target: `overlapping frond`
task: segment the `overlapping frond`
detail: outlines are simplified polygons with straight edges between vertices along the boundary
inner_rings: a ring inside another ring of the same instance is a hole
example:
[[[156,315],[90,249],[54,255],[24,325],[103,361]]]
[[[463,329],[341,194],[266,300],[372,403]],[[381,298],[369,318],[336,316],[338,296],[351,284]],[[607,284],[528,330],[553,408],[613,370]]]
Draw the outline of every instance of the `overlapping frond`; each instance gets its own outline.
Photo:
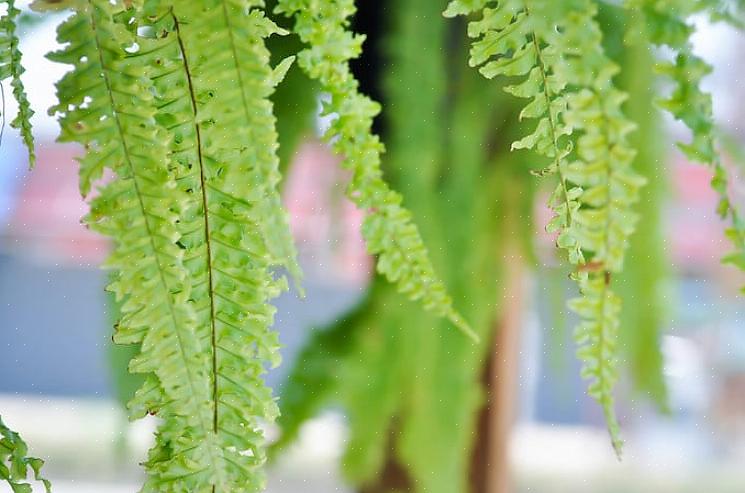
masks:
[[[709,165],[714,174],[711,184],[719,197],[717,211],[720,217],[731,221],[727,233],[735,248],[734,252],[724,257],[723,261],[745,270],[745,219],[730,198],[729,174],[721,159],[717,149],[716,125],[713,116],[712,96],[701,89],[702,80],[712,71],[711,65],[693,52],[691,37],[696,31],[690,17],[702,11],[713,13],[714,17],[722,17],[722,11],[731,12],[727,3],[716,0],[689,1],[685,0],[628,0],[626,5],[641,14],[647,36],[653,44],[670,49],[674,55],[672,61],[659,61],[657,70],[674,83],[672,94],[658,102],[660,106],[686,125],[692,133],[690,142],[679,143],[679,147],[689,159]]]
[[[184,264],[184,251],[177,245],[180,235],[176,228],[185,199],[169,172],[168,135],[156,125],[154,99],[144,54],[153,48],[144,40],[139,40],[140,52],[128,53],[124,48],[134,46],[135,37],[112,17],[122,9],[104,0],[93,0],[79,6],[77,13],[59,27],[59,41],[68,45],[62,51],[49,55],[53,60],[75,66],[57,85],[60,104],[51,110],[58,113],[62,129],[60,140],[80,142],[88,151],[80,161],[80,187],[84,195],[88,193],[93,182],[102,176],[105,167],[116,175],[91,202],[91,212],[86,220],[90,227],[115,239],[116,247],[107,264],[117,275],[109,288],[123,302],[115,340],[120,343],[141,345],[142,351],[130,365],[131,371],[155,374],[136,395],[132,405],[134,412],[158,413],[166,419],[178,417],[178,437],[189,436],[197,443],[190,464],[214,463],[210,456],[220,452],[212,436],[211,390],[209,375],[204,370],[209,361],[208,350],[198,338],[196,316],[188,300],[191,293]],[[180,443],[164,430],[159,437],[177,451]]]
[[[296,256],[277,188],[279,179],[275,125],[269,96],[291,62],[290,58],[272,70],[263,38],[280,31],[264,15],[259,2],[207,1],[185,3],[151,2],[145,22],[120,4],[94,0],[77,5],[77,12],[59,28],[59,39],[69,46],[49,58],[76,67],[57,84],[60,104],[51,110],[60,116],[63,141],[79,141],[88,151],[81,160],[80,187],[85,196],[107,167],[116,175],[91,202],[90,227],[114,238],[117,247],[107,264],[118,272],[110,288],[124,302],[115,342],[141,345],[141,353],[130,363],[130,370],[150,375],[129,406],[135,418],[149,412],[163,419],[146,465],[149,475],[143,491],[182,492],[260,491],[265,483],[260,469],[264,461],[262,420],[272,421],[277,413],[276,404],[262,378],[266,363],[279,364],[277,335],[269,330],[275,309],[267,303],[287,286],[284,278],[274,279],[273,268],[283,267],[300,279]],[[131,26],[144,28],[139,36]]]
[[[469,35],[475,39],[469,62],[489,78],[497,76],[520,77],[523,81],[505,88],[512,95],[530,100],[520,117],[539,120],[532,133],[513,144],[513,149],[532,149],[552,162],[540,175],[558,175],[558,184],[549,201],[555,215],[547,229],[558,234],[557,245],[567,253],[570,263],[577,266],[573,277],[578,281],[581,297],[570,302],[570,307],[583,319],[577,330],[578,356],[584,362],[583,376],[590,380],[589,393],[602,405],[615,449],[620,453],[621,442],[613,402],[613,387],[617,379],[617,336],[621,300],[609,289],[612,274],[621,270],[625,251],[637,217],[631,210],[644,180],[630,169],[635,154],[626,140],[634,126],[624,115],[621,107],[627,95],[614,88],[613,77],[619,70],[603,52],[601,31],[595,18],[597,8],[592,2],[580,0],[560,3],[540,0],[454,0],[444,15],[451,16],[482,12],[481,18],[469,24]]]
[[[369,252],[378,256],[377,270],[397,285],[401,293],[414,300],[420,300],[426,309],[451,320],[455,326],[476,340],[476,335],[455,309],[443,283],[436,276],[427,251],[409,212],[402,205],[402,197],[388,187],[383,178],[379,160],[385,147],[371,130],[373,119],[380,111],[380,106],[359,92],[359,85],[350,70],[349,61],[359,55],[364,38],[348,30],[349,19],[355,12],[354,0],[338,0],[323,2],[308,0],[279,0],[277,7],[278,12],[295,18],[294,32],[309,46],[298,55],[298,62],[311,78],[318,81],[323,91],[329,94],[330,100],[324,104],[324,113],[335,117],[325,137],[332,143],[335,151],[344,157],[344,166],[353,172],[348,194],[358,207],[366,212],[363,232]]]
[[[0,9],[6,9],[0,20],[0,83],[10,77],[13,95],[18,104],[18,113],[10,125],[19,130],[29,155],[29,165],[33,168],[35,161],[34,142],[30,119],[34,113],[30,106],[21,77],[25,70],[22,65],[21,60],[22,56],[19,47],[19,41],[16,31],[16,24],[20,11],[15,5],[15,0],[1,0]],[[5,122],[5,114],[2,114],[3,126]],[[3,132],[0,128],[0,138]]]
[[[34,479],[42,483],[47,493],[51,492],[51,483],[40,475],[44,461],[38,458],[28,456],[28,449],[27,445],[19,434],[7,427],[0,416],[0,481],[6,482],[14,493],[32,493],[32,485],[28,482],[29,470],[33,472]]]

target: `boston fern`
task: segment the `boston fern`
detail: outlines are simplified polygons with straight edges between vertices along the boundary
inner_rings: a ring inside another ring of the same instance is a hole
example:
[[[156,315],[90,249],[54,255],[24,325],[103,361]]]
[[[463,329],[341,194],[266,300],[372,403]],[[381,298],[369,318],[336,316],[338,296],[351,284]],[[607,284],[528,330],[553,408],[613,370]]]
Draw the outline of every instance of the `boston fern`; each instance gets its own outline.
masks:
[[[456,0],[449,5],[446,16],[482,10],[484,17],[469,24],[469,35],[477,39],[471,52],[471,65],[480,66],[482,74],[489,78],[500,75],[525,77],[524,81],[504,88],[507,92],[530,101],[519,116],[538,120],[537,127],[531,134],[512,144],[513,149],[532,149],[551,160],[551,164],[540,174],[557,177],[558,183],[549,201],[554,214],[547,231],[558,233],[557,245],[567,252],[568,261],[577,267],[572,276],[578,281],[581,297],[571,301],[570,306],[583,320],[577,331],[578,355],[584,364],[583,375],[592,380],[589,391],[602,405],[616,452],[620,454],[621,444],[613,403],[612,389],[617,377],[616,344],[619,321],[620,301],[610,288],[612,275],[622,270],[625,249],[637,218],[632,207],[644,182],[630,167],[635,154],[626,137],[634,127],[621,108],[626,96],[614,87],[613,78],[620,70],[603,52],[601,31],[595,19],[596,7],[590,0],[572,0],[565,2],[518,0],[486,2],[480,7]]]
[[[381,168],[384,144],[371,130],[382,106],[363,94],[349,63],[361,54],[364,38],[350,29],[355,0],[277,0],[270,9],[263,0],[36,0],[38,11],[64,10],[70,15],[58,28],[59,49],[49,58],[72,68],[57,84],[58,104],[49,110],[58,119],[63,142],[78,142],[86,151],[80,159],[79,188],[91,206],[84,223],[114,241],[106,266],[115,272],[109,288],[121,303],[121,317],[115,328],[114,342],[140,347],[128,369],[147,376],[128,406],[133,419],[150,413],[160,418],[155,443],[145,463],[147,478],[142,492],[223,492],[263,491],[265,457],[264,427],[279,415],[282,405],[263,381],[267,368],[280,364],[278,334],[271,330],[276,309],[271,301],[288,288],[285,272],[300,286],[302,278],[286,212],[280,198],[279,138],[272,97],[293,63],[326,95],[321,113],[331,118],[325,138],[351,173],[348,196],[366,215],[362,230],[379,272],[401,295],[460,331],[471,349],[460,348],[463,380],[475,379],[485,351],[477,350],[492,314],[463,307],[464,317],[445,285],[460,296],[474,291],[468,282],[449,272],[440,277],[414,219],[434,230],[432,219],[403,208],[403,197],[388,186]],[[547,206],[554,212],[548,228],[578,285],[579,296],[568,303],[581,320],[575,334],[590,394],[601,404],[616,452],[621,455],[620,430],[612,393],[619,373],[622,298],[613,281],[624,271],[624,258],[640,215],[635,209],[647,179],[634,169],[650,169],[650,163],[636,163],[638,150],[632,144],[636,124],[628,112],[620,65],[607,54],[601,9],[622,11],[628,36],[642,37],[647,46],[667,47],[675,54],[672,61],[659,61],[659,74],[672,80],[675,89],[658,103],[692,130],[692,142],[680,146],[692,158],[712,166],[721,215],[731,220],[729,234],[737,250],[725,259],[745,269],[745,223],[728,195],[728,174],[717,152],[710,97],[698,87],[711,68],[692,52],[693,15],[708,14],[714,19],[741,25],[742,5],[724,0],[631,0],[609,4],[593,0],[455,0],[441,5],[402,0],[402,12],[417,26],[417,9],[445,17],[467,16],[471,65],[520,100],[519,119],[532,122],[532,130],[516,139],[511,148],[532,151],[537,172],[553,189]],[[0,19],[0,80],[9,79],[20,108],[11,125],[20,130],[33,164],[32,113],[20,77],[23,71],[16,32],[19,12],[12,0],[3,0],[5,11]],[[16,492],[25,492],[28,466],[38,477],[41,460],[26,457],[25,442],[0,422],[0,475]],[[453,120],[462,140],[453,149],[481,148],[481,142],[467,141],[470,132],[493,132],[484,122],[473,121],[473,109],[481,105],[480,91],[454,102]],[[486,198],[497,189],[508,196],[500,180],[479,180],[467,162],[463,182],[480,188],[477,225],[488,223]],[[273,61],[270,40],[283,36],[297,36],[303,46],[285,59]],[[290,419],[285,428],[294,432],[317,405],[309,401],[289,401]],[[313,344],[333,344],[334,355],[352,352],[347,346],[366,343],[360,334],[340,345],[333,340],[343,322]],[[445,88],[435,81],[422,91],[421,107],[434,112]],[[417,469],[420,456],[412,446],[417,429],[406,429],[402,455]],[[417,115],[394,119],[394,127],[426,133],[438,123],[416,127]],[[464,86],[484,91],[483,101],[500,101],[487,83],[462,76]],[[322,400],[337,383],[327,373],[317,375]],[[417,168],[427,149],[410,149],[403,165]],[[470,207],[472,194],[445,196],[451,207]],[[446,484],[421,473],[424,492]],[[441,334],[427,334],[410,328],[414,336],[401,347]],[[362,306],[383,310],[386,304],[374,296]],[[372,471],[377,460],[360,460],[359,471]],[[386,430],[374,430],[378,436],[359,443],[384,442]],[[479,395],[464,396],[472,415]],[[452,223],[459,218],[451,210],[437,213]],[[467,426],[456,438],[468,449]],[[444,31],[420,30],[444,42]],[[315,375],[298,375],[312,389]],[[392,289],[376,281],[373,294]],[[460,245],[457,231],[445,249]],[[312,349],[300,359],[315,362]],[[447,61],[459,71],[463,59]],[[414,77],[399,65],[397,75]],[[421,68],[437,73],[436,62]]]

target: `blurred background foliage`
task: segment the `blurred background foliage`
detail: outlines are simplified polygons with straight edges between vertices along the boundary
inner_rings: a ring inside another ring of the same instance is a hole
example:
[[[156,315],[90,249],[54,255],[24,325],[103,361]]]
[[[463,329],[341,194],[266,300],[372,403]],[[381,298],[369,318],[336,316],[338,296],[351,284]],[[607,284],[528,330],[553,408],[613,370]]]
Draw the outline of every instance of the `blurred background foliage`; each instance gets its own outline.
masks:
[[[366,299],[349,315],[314,336],[302,352],[282,390],[281,438],[274,446],[279,450],[293,440],[301,424],[326,403],[341,404],[348,418],[350,437],[343,460],[345,475],[365,491],[420,491],[424,492],[489,491],[487,476],[479,465],[494,450],[492,441],[504,439],[490,434],[495,412],[508,413],[510,403],[497,403],[489,369],[497,359],[516,365],[517,357],[500,354],[494,340],[499,331],[519,331],[519,326],[506,326],[523,307],[513,304],[523,284],[507,275],[518,263],[547,274],[560,268],[545,265],[536,253],[533,238],[539,231],[535,196],[548,193],[530,172],[542,169],[547,164],[527,153],[508,151],[522,130],[514,124],[521,105],[502,91],[501,84],[485,80],[465,64],[468,48],[464,22],[442,23],[441,14],[447,2],[424,0],[389,3],[385,9],[364,2],[357,17],[357,30],[368,34],[367,48],[356,68],[365,90],[383,102],[385,108],[378,125],[387,145],[386,172],[394,187],[402,192],[419,225],[436,264],[461,310],[486,343],[476,347],[413,305],[400,301],[387,284],[373,280]],[[621,84],[630,94],[629,112],[640,127],[635,143],[639,151],[636,168],[649,180],[641,206],[642,220],[620,286],[630,303],[624,311],[624,357],[636,390],[665,410],[667,403],[661,365],[660,334],[666,318],[661,297],[667,271],[660,224],[665,175],[658,170],[661,159],[657,136],[662,132],[658,116],[653,111],[654,64],[647,45],[624,44],[624,10],[604,5],[600,23],[607,28],[607,51],[625,70]],[[560,281],[547,285],[553,296],[564,300],[567,283]],[[563,317],[564,303],[554,304],[554,318]]]

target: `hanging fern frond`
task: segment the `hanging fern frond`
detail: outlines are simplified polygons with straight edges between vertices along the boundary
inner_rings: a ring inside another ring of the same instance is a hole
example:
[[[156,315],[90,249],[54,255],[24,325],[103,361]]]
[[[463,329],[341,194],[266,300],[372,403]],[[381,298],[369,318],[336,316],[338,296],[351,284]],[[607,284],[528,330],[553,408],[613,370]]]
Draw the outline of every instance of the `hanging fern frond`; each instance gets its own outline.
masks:
[[[34,113],[30,106],[21,77],[25,70],[21,61],[22,55],[19,49],[19,40],[16,32],[17,26],[17,21],[20,11],[15,5],[15,0],[1,0],[0,9],[4,7],[6,11],[0,19],[0,83],[10,77],[13,95],[18,105],[18,111],[17,115],[10,124],[14,128],[18,129],[28,150],[29,166],[33,168],[35,161],[34,142],[30,120]],[[3,105],[2,124],[5,124],[4,106]],[[2,129],[0,129],[0,141],[2,137]],[[4,102],[4,93],[2,97]]]
[[[60,104],[50,111],[58,113],[62,129],[60,140],[80,142],[88,151],[80,161],[80,188],[87,195],[93,182],[102,176],[105,167],[117,174],[91,203],[91,212],[86,220],[90,227],[115,239],[116,247],[107,264],[117,272],[109,288],[121,302],[122,316],[115,335],[116,343],[141,345],[141,353],[130,365],[130,371],[157,374],[158,378],[150,377],[131,404],[134,413],[157,412],[181,434],[200,440],[189,463],[203,465],[220,449],[212,435],[210,376],[203,370],[210,363],[197,334],[196,316],[187,301],[189,297],[188,273],[183,265],[183,251],[176,243],[180,236],[175,227],[184,199],[168,171],[168,135],[156,126],[154,101],[145,58],[138,53],[130,54],[123,50],[135,44],[134,36],[112,18],[122,9],[104,0],[92,0],[79,6],[77,13],[59,27],[58,39],[66,48],[49,56],[54,61],[75,66],[57,85]],[[172,416],[184,416],[178,424],[167,419]],[[149,51],[153,48],[140,40],[142,50]],[[170,437],[166,430],[160,436]]]
[[[276,404],[262,377],[266,361],[275,367],[279,362],[277,334],[270,330],[275,309],[268,302],[286,288],[285,278],[274,279],[273,267],[285,267],[299,276],[285,214],[279,202],[275,128],[269,97],[291,62],[291,58],[271,69],[264,38],[281,31],[265,17],[257,2],[206,1],[157,5],[147,18],[153,35],[150,48],[140,48],[141,63],[150,66],[157,109],[156,120],[169,134],[171,171],[186,199],[180,211],[178,230],[190,287],[187,302],[194,308],[199,360],[186,363],[209,382],[206,395],[198,404],[200,412],[209,414],[206,447],[202,428],[184,426],[184,417],[166,401],[157,411],[165,420],[158,433],[158,443],[149,456],[147,491],[261,491],[266,483],[261,468],[264,462],[262,421],[272,421],[278,413]],[[143,389],[142,402],[158,395]],[[142,371],[153,370],[154,358]],[[166,389],[166,398],[173,398]]]
[[[0,481],[6,482],[14,493],[32,493],[32,486],[28,482],[29,468],[33,473],[34,479],[42,483],[47,493],[51,492],[51,483],[40,475],[44,461],[38,458],[28,456],[28,447],[20,435],[6,426],[0,416]]]
[[[719,197],[717,212],[722,219],[728,219],[730,223],[727,234],[734,247],[734,252],[725,256],[723,262],[732,264],[745,271],[745,219],[730,198],[729,172],[724,165],[718,152],[717,132],[713,114],[712,96],[701,89],[702,80],[712,71],[711,65],[694,53],[691,39],[696,27],[690,22],[690,17],[702,11],[711,13],[715,17],[727,4],[718,0],[703,0],[698,2],[679,0],[628,0],[626,5],[639,14],[644,22],[643,30],[653,44],[673,50],[674,58],[670,61],[659,61],[658,72],[673,82],[674,88],[669,96],[659,101],[659,105],[691,130],[692,137],[690,142],[677,144],[689,159],[708,165],[714,173],[711,184]]]
[[[369,252],[378,256],[377,270],[397,286],[400,292],[413,300],[420,300],[425,308],[440,316],[446,317],[458,328],[475,341],[479,338],[455,309],[443,283],[436,276],[427,251],[409,212],[402,205],[402,197],[388,187],[383,178],[380,163],[384,147],[377,136],[372,133],[372,123],[381,106],[359,92],[359,86],[350,69],[349,61],[359,55],[364,38],[348,30],[349,20],[356,10],[353,0],[339,0],[324,2],[309,0],[278,0],[277,12],[295,17],[294,31],[309,47],[298,54],[298,62],[311,78],[318,81],[323,91],[329,94],[330,100],[324,104],[324,113],[335,117],[326,135],[336,152],[344,157],[344,166],[353,172],[347,195],[367,214],[362,229]]]
[[[107,166],[118,176],[91,202],[90,226],[116,239],[117,248],[108,263],[119,275],[110,288],[124,301],[115,339],[119,344],[141,344],[142,351],[130,364],[131,371],[150,375],[130,405],[134,418],[150,412],[163,419],[146,466],[149,474],[144,490],[166,492],[261,491],[265,482],[261,468],[265,460],[261,420],[272,421],[278,413],[274,399],[262,379],[266,363],[279,364],[277,335],[269,330],[275,309],[267,303],[287,286],[284,278],[275,279],[271,269],[282,266],[299,278],[295,252],[277,188],[276,134],[269,96],[293,60],[288,59],[271,70],[263,38],[279,31],[255,3],[210,1],[170,4],[152,1],[142,37],[129,28],[141,21],[106,0],[91,0],[60,27],[60,41],[70,46],[50,58],[76,66],[58,85],[62,139],[83,143],[89,151],[81,161],[81,189],[85,195]]]
[[[549,202],[555,214],[547,229],[558,234],[557,245],[568,254],[569,262],[577,266],[572,277],[578,281],[581,297],[570,301],[570,307],[583,319],[577,330],[578,355],[584,364],[582,375],[590,380],[589,393],[602,405],[615,451],[620,454],[621,442],[614,407],[613,388],[617,379],[617,337],[621,301],[610,289],[611,274],[621,271],[625,251],[637,218],[631,209],[644,182],[630,167],[635,155],[626,138],[635,126],[625,117],[621,107],[627,96],[614,87],[613,78],[619,70],[603,52],[601,31],[596,21],[597,5],[585,0],[558,2],[539,0],[455,0],[447,7],[446,17],[482,11],[482,18],[469,24],[469,35],[475,39],[469,62],[489,78],[499,76],[522,77],[523,81],[505,88],[508,93],[531,100],[521,113],[521,118],[538,119],[538,125],[532,133],[512,145],[513,149],[532,149],[552,162],[540,175],[557,175],[559,182]]]

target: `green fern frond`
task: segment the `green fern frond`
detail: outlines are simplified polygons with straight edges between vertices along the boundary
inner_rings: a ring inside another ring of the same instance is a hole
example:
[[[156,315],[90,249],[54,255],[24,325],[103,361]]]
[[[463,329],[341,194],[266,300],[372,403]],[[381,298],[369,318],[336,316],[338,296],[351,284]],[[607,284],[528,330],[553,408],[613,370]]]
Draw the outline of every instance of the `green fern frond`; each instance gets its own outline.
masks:
[[[454,0],[445,12],[446,17],[482,11],[482,18],[469,24],[469,36],[476,38],[471,53],[471,66],[480,66],[481,73],[488,78],[499,76],[521,77],[522,81],[504,88],[508,93],[531,100],[521,113],[521,118],[538,119],[538,124],[532,133],[512,145],[513,149],[531,149],[552,161],[540,175],[558,175],[558,184],[549,201],[555,215],[547,229],[558,234],[557,245],[568,254],[569,262],[578,267],[573,277],[578,281],[581,297],[570,302],[570,307],[583,318],[577,330],[578,356],[584,362],[583,376],[591,380],[589,392],[603,407],[614,447],[620,455],[621,443],[613,402],[613,388],[617,378],[617,340],[620,300],[610,289],[611,275],[621,270],[625,251],[637,218],[631,209],[644,182],[630,167],[635,155],[626,138],[635,126],[624,115],[621,107],[627,96],[614,87],[613,78],[619,70],[606,56],[602,47],[602,34],[595,19],[597,8],[593,2],[581,0],[560,3],[541,0]]]
[[[158,109],[155,119],[170,134],[172,171],[187,199],[179,219],[180,241],[191,286],[189,301],[195,309],[198,338],[207,361],[199,360],[196,372],[207,376],[210,383],[207,401],[201,406],[211,414],[209,432],[215,442],[214,455],[206,461],[192,452],[203,441],[199,433],[184,433],[178,417],[163,409],[158,413],[166,418],[147,465],[150,475],[144,491],[261,491],[265,482],[261,468],[265,460],[261,423],[274,420],[278,411],[270,390],[263,384],[264,363],[279,364],[277,334],[269,330],[275,310],[268,302],[287,287],[284,278],[274,279],[272,268],[282,266],[296,272],[295,255],[277,189],[276,133],[269,98],[288,61],[271,70],[264,41],[269,35],[282,32],[258,8],[259,2],[207,1],[171,4],[169,9],[153,13],[155,49],[142,51],[149,66],[154,67],[152,76]]]
[[[635,168],[648,182],[641,192],[637,210],[642,218],[632,239],[623,272],[614,282],[618,293],[632,309],[623,310],[621,321],[623,328],[620,344],[625,354],[624,363],[636,391],[655,403],[660,412],[670,413],[668,392],[661,343],[670,319],[670,304],[667,299],[670,276],[670,264],[666,252],[663,219],[668,190],[668,175],[660,172],[659,167],[664,148],[660,139],[651,138],[661,129],[659,112],[649,110],[656,96],[653,54],[643,37],[637,37],[631,44],[624,41],[624,22],[628,22],[628,16],[619,15],[615,8],[601,17],[604,26],[614,22],[613,34],[609,41],[617,48],[624,47],[619,58],[621,66],[634,63],[635,70],[625,71],[621,75],[624,87],[630,94],[627,110],[630,117],[640,126],[632,137],[632,144],[638,152]]]
[[[89,150],[81,162],[81,189],[85,195],[107,166],[118,175],[92,202],[89,225],[115,238],[118,246],[108,263],[120,273],[110,288],[124,301],[115,341],[124,344],[141,344],[142,352],[131,362],[129,370],[150,375],[129,406],[135,418],[149,412],[163,419],[147,464],[149,476],[143,490],[169,492],[260,491],[265,483],[261,470],[265,457],[260,420],[272,421],[278,412],[270,390],[263,384],[264,362],[279,363],[277,335],[269,330],[275,309],[267,303],[286,287],[285,278],[275,279],[271,269],[282,266],[299,278],[294,248],[279,197],[275,129],[269,96],[291,60],[272,70],[263,38],[279,31],[254,3],[226,1],[180,2],[155,11],[164,2],[152,2],[144,28],[150,37],[137,36],[126,27],[141,21],[106,0],[92,0],[60,27],[60,41],[71,45],[50,58],[77,66],[58,85],[63,140],[81,141]]]
[[[0,479],[8,484],[14,493],[32,493],[32,486],[28,482],[29,469],[33,470],[34,479],[42,483],[47,493],[51,492],[51,483],[40,475],[44,461],[38,458],[28,456],[28,447],[20,435],[6,426],[0,416]]]
[[[711,185],[719,197],[717,212],[724,219],[729,219],[730,223],[727,233],[735,248],[734,252],[725,256],[722,260],[745,271],[745,220],[730,198],[729,174],[718,153],[717,132],[713,114],[712,96],[701,89],[702,80],[713,70],[707,62],[694,53],[691,38],[696,29],[690,22],[689,18],[703,10],[715,14],[727,5],[719,0],[703,0],[696,2],[680,0],[627,0],[627,6],[640,14],[644,22],[643,28],[650,41],[657,46],[665,46],[674,52],[673,61],[660,61],[657,70],[675,84],[670,96],[660,101],[659,105],[690,129],[692,137],[689,143],[679,143],[679,147],[689,159],[708,165],[714,173]]]
[[[380,164],[384,146],[371,130],[373,119],[380,111],[380,106],[359,92],[359,85],[350,70],[349,61],[360,54],[364,36],[355,35],[348,30],[349,18],[356,10],[353,0],[321,2],[310,0],[279,0],[277,7],[278,12],[295,18],[294,32],[310,47],[298,54],[298,62],[311,78],[319,82],[322,90],[330,95],[330,99],[324,106],[324,113],[335,117],[326,136],[336,152],[344,157],[344,165],[353,175],[347,193],[358,207],[366,212],[363,231],[369,253],[378,255],[377,270],[390,281],[396,284],[400,292],[413,300],[420,300],[426,309],[445,317],[471,338],[478,341],[478,337],[455,309],[444,285],[436,276],[427,251],[410,213],[402,205],[402,197],[390,189],[383,179]]]
[[[18,129],[28,150],[30,168],[35,165],[35,159],[34,142],[30,120],[34,113],[30,106],[21,78],[25,70],[21,62],[22,55],[19,49],[19,40],[16,33],[16,21],[21,11],[15,7],[15,0],[1,0],[0,7],[5,6],[6,11],[0,19],[0,83],[10,77],[14,97],[18,104],[18,114],[10,124],[14,128]],[[5,116],[3,113],[3,124]],[[2,134],[0,129],[0,139]]]

